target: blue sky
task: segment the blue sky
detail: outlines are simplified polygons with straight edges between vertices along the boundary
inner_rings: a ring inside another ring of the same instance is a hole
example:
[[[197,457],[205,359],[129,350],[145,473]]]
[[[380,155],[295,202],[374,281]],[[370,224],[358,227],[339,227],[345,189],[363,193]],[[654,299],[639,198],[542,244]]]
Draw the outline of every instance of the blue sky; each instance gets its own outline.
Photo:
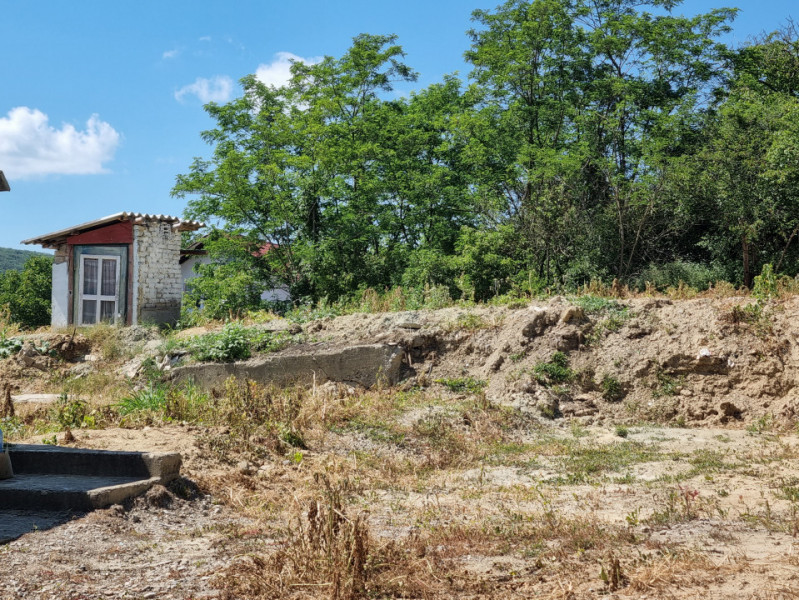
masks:
[[[203,101],[224,101],[239,94],[238,79],[256,71],[268,82],[277,83],[285,76],[289,57],[312,60],[323,55],[341,56],[357,33],[396,34],[407,53],[406,62],[421,74],[415,88],[439,81],[444,74],[459,71],[464,78],[469,71],[463,61],[472,9],[496,7],[500,0],[301,0],[233,0],[210,2],[203,0],[76,0],[0,0],[0,162],[13,190],[0,195],[0,247],[39,249],[18,244],[21,240],[121,211],[182,215],[184,201],[169,197],[176,175],[187,172],[194,156],[208,156],[211,149],[200,140],[200,132],[214,125],[202,109]],[[719,6],[737,6],[741,11],[728,42],[743,42],[751,35],[777,28],[792,14],[799,19],[799,7],[791,0],[741,0],[727,3],[704,0],[687,0],[675,13],[695,14]]]

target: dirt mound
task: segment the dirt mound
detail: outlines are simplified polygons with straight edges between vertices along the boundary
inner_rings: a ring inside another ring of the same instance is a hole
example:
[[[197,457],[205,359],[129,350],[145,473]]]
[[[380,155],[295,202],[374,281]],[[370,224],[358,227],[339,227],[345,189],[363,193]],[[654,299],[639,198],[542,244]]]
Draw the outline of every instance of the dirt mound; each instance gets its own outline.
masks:
[[[799,394],[796,384],[799,361],[799,298],[759,305],[750,298],[671,300],[664,298],[609,300],[590,296],[573,300],[557,297],[549,301],[505,306],[453,307],[440,310],[350,315],[313,321],[302,326],[309,342],[302,346],[290,346],[277,354],[295,353],[307,346],[310,352],[366,344],[398,344],[402,350],[400,385],[405,388],[438,386],[442,394],[480,389],[489,400],[546,418],[576,418],[588,424],[608,421],[622,423],[651,422],[681,425],[742,426],[767,420],[792,425],[799,417]],[[39,334],[27,337],[20,353],[0,362],[0,379],[20,392],[62,391],[51,388],[53,382],[116,370],[121,384],[125,383],[124,369],[111,362],[114,356],[140,364],[162,344],[154,328],[130,328],[116,332],[116,342],[98,350],[97,343],[80,334]],[[269,325],[280,330],[292,325],[278,318]]]
[[[357,314],[311,323],[305,329],[336,343],[391,342],[403,346],[405,385],[435,385],[456,388],[459,380],[479,381],[489,399],[554,418],[571,417],[591,422],[654,422],[675,424],[740,426],[766,419],[792,424],[799,415],[799,394],[796,387],[799,354],[798,298],[761,306],[749,298],[674,300],[655,298],[614,301],[592,298],[571,302],[559,296],[546,303],[535,303],[514,308],[483,307],[382,314]],[[551,376],[553,358],[563,361],[562,373]]]

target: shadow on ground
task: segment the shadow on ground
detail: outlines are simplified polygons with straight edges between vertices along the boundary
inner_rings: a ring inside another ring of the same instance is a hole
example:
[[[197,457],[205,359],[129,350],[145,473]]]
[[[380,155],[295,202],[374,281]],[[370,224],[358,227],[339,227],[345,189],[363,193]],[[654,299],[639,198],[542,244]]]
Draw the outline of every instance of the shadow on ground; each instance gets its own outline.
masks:
[[[34,531],[50,529],[66,522],[77,516],[76,514],[68,511],[55,512],[45,511],[34,511],[4,510],[0,509],[0,546],[14,540],[27,533]]]

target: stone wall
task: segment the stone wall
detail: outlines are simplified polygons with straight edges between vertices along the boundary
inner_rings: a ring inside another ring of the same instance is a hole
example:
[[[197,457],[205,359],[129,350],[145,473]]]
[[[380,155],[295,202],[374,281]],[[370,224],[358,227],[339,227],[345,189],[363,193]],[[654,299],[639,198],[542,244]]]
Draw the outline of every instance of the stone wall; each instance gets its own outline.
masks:
[[[169,223],[155,221],[134,225],[134,288],[135,324],[154,323],[174,323],[179,319],[182,295],[182,281],[179,260],[181,240],[181,233],[174,231]]]

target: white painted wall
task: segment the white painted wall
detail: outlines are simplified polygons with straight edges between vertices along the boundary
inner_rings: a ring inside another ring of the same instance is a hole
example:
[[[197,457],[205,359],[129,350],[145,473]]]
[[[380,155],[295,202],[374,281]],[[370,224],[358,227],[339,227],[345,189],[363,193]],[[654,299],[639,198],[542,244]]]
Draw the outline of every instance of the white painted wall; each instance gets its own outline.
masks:
[[[51,315],[51,326],[55,328],[58,327],[67,327],[70,303],[69,292],[69,284],[68,263],[66,261],[59,263],[53,263],[52,270]]]
[[[132,274],[129,278],[129,283],[132,287],[132,299],[131,306],[128,307],[128,311],[131,315],[131,325],[136,327],[139,323],[139,261],[138,250],[139,246],[138,233],[138,228],[133,226],[133,242],[130,248],[133,254],[133,262]]]
[[[187,258],[187,260],[180,264],[183,290],[185,292],[187,288],[186,285],[188,281],[198,276],[198,275],[194,270],[194,266],[198,264],[211,264],[211,259],[206,255],[195,255]]]

